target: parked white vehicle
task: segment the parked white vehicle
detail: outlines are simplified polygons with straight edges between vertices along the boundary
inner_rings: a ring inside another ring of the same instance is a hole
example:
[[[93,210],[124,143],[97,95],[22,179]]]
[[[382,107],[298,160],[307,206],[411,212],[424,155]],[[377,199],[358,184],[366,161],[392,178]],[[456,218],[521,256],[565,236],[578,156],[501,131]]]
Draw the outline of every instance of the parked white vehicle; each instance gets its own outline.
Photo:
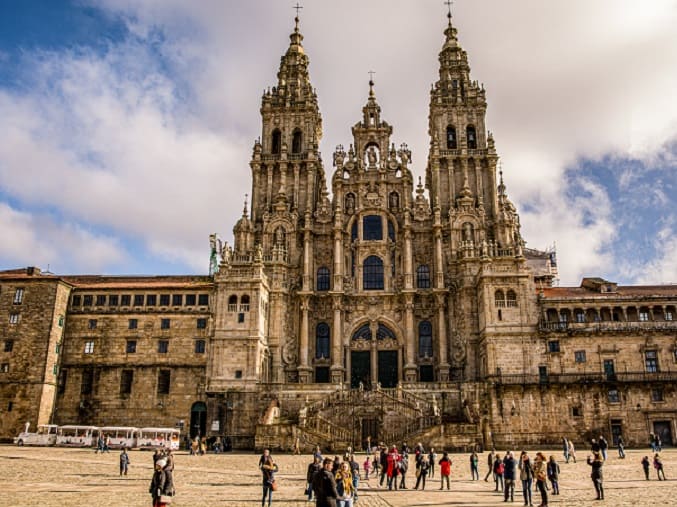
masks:
[[[56,446],[73,447],[91,447],[96,445],[99,433],[99,428],[94,426],[67,425],[63,426],[59,426],[56,441]]]
[[[102,427],[100,430],[108,440],[110,448],[133,448],[137,447],[137,440],[139,429],[134,427]]]
[[[175,428],[140,428],[137,440],[137,446],[141,449],[171,448],[173,450],[178,450],[180,442],[180,430]]]
[[[16,437],[14,439],[14,443],[20,446],[28,445],[41,446],[52,446],[56,443],[58,427],[57,425],[39,425],[36,432],[29,432],[30,423],[26,423],[25,430]]]

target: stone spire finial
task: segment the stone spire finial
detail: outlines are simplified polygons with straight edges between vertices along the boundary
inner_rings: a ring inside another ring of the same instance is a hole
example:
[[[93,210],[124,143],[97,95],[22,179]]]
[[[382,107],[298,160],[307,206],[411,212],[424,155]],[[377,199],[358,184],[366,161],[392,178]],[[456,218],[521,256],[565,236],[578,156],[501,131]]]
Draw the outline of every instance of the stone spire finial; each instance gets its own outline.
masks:
[[[245,195],[243,210],[243,217],[247,217],[248,215],[248,195],[246,192]]]

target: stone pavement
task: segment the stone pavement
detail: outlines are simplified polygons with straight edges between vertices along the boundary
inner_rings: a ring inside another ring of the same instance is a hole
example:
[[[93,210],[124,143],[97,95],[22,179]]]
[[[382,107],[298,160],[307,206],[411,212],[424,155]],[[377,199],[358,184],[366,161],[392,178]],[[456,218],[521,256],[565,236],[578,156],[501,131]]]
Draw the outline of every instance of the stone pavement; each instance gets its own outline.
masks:
[[[4,446],[0,446],[0,465],[5,479],[0,490],[0,507],[56,506],[81,507],[149,507],[151,503],[148,487],[152,473],[152,456],[150,452],[130,451],[131,464],[129,476],[121,478],[118,474],[118,452],[112,451],[108,454],[95,454],[93,450]],[[668,481],[657,481],[655,471],[651,468],[651,481],[645,481],[640,463],[641,456],[651,454],[644,450],[630,450],[625,460],[619,460],[614,450],[604,467],[606,498],[604,502],[593,501],[594,491],[584,459],[587,453],[579,451],[579,463],[566,465],[560,459],[561,475],[561,495],[550,498],[549,506],[570,506],[603,505],[616,507],[668,505],[677,506],[677,450],[666,450],[662,454]],[[213,455],[197,457],[179,451],[176,456],[176,479],[177,495],[174,505],[179,507],[260,506],[260,474],[257,468],[258,455],[253,453]],[[376,487],[376,480],[363,481],[358,507],[407,506],[503,506],[502,496],[494,491],[493,483],[469,480],[468,454],[452,455],[453,461],[451,491],[439,491],[439,475],[429,481],[425,491],[406,490],[389,492]],[[273,505],[287,507],[309,506],[302,495],[309,456],[274,455],[280,469],[278,476],[280,490],[274,494]],[[486,454],[480,457],[480,473],[482,479],[486,471]],[[518,486],[513,505],[522,506],[521,490]],[[561,457],[560,450],[550,450],[544,454]],[[406,483],[411,488],[415,484],[413,472]],[[540,504],[540,496],[534,492],[534,505]]]

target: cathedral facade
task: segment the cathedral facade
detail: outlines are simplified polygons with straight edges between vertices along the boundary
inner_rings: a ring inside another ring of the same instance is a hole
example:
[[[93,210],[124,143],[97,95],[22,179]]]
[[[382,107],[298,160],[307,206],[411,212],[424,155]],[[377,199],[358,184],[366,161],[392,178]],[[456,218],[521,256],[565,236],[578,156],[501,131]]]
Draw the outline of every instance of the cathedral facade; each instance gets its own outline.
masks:
[[[351,130],[352,139],[334,151],[331,169],[325,168],[319,149],[323,122],[297,20],[274,85],[261,98],[262,135],[253,145],[251,198],[234,228],[234,245],[222,244],[212,235],[212,268],[209,276],[142,277],[56,276],[33,268],[0,272],[0,330],[6,338],[0,380],[1,437],[16,434],[26,421],[104,425],[179,426],[191,435],[229,436],[236,447],[289,447],[297,438],[303,445],[358,446],[371,436],[372,441],[423,440],[445,448],[558,442],[564,436],[578,440],[602,434],[640,445],[652,431],[670,443],[675,433],[677,362],[676,290],[674,286],[625,287],[597,278],[585,278],[580,287],[554,287],[557,271],[554,253],[527,249],[520,232],[519,216],[505,189],[493,136],[486,130],[486,91],[471,78],[467,54],[459,44],[456,29],[449,22],[439,56],[439,75],[430,92],[429,127],[430,144],[424,181],[416,181],[411,170],[411,153],[405,143],[396,148],[370,80],[366,101]]]

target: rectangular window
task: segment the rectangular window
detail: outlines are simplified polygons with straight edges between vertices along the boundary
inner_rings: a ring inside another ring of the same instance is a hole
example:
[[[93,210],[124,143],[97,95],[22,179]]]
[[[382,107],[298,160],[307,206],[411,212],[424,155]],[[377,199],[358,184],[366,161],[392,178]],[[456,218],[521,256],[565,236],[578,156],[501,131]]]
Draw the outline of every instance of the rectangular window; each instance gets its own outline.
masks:
[[[206,329],[207,327],[207,319],[205,318],[198,318],[197,321],[197,329]]]
[[[121,298],[120,302],[121,306],[130,306],[131,304],[131,295],[122,295]]]
[[[665,321],[672,321],[673,319],[673,313],[670,311],[666,311],[665,314]]]
[[[238,323],[244,323],[245,319],[245,314],[243,313],[238,313]]]
[[[547,384],[549,382],[548,375],[548,371],[547,366],[540,366],[538,367],[539,371],[539,383],[543,384]]]
[[[548,351],[551,353],[555,353],[560,352],[560,342],[557,340],[552,340],[548,342]]]
[[[196,340],[195,343],[195,353],[201,354],[205,353],[205,350],[206,344],[205,340]]]
[[[164,354],[168,353],[169,344],[169,340],[159,340],[158,343],[158,353],[162,353]]]
[[[585,314],[581,312],[577,312],[575,315],[576,318],[576,322],[580,323],[584,323],[585,321]]]
[[[651,390],[651,398],[652,402],[660,402],[664,401],[663,392],[663,390],[659,388],[655,388]]]
[[[368,215],[363,218],[363,239],[366,241],[372,240],[379,241],[383,239],[382,221],[382,217],[378,215]]]
[[[110,295],[109,298],[109,306],[118,306],[119,304],[119,296],[117,295]]]
[[[4,345],[4,352],[12,352],[13,350],[14,341],[12,340],[5,340]]]
[[[645,351],[645,358],[646,372],[655,373],[659,371],[658,362],[657,351],[654,350],[650,351]]]
[[[586,351],[584,350],[579,350],[581,351],[576,351],[574,352],[575,356],[575,362],[578,363],[585,363],[586,361]]]
[[[157,302],[157,296],[154,294],[150,294],[146,296],[146,305],[149,306],[156,306]]]
[[[92,306],[93,302],[93,296],[91,295],[84,295],[83,300],[83,306]]]
[[[122,370],[120,386],[120,395],[126,395],[131,394],[134,375],[134,370]]]
[[[97,295],[96,298],[96,306],[104,306],[106,303],[106,295]]]
[[[170,302],[170,295],[166,294],[161,294],[160,297],[160,306],[169,306]]]
[[[173,294],[172,297],[172,305],[175,306],[182,306],[183,302],[183,295],[181,294]]]
[[[134,297],[134,306],[143,306],[145,298],[143,294],[135,294]]]
[[[55,354],[59,355],[61,348],[61,343],[59,342],[58,341],[55,345]]]
[[[158,374],[157,394],[169,394],[170,390],[171,372],[170,370],[160,370]]]
[[[67,369],[61,369],[59,373],[58,379],[57,382],[57,394],[62,395],[65,393],[68,371]]]
[[[16,289],[13,301],[13,304],[22,304],[24,296],[24,290],[23,288],[20,288]]]
[[[644,322],[648,321],[649,319],[649,315],[648,311],[644,310],[641,310],[639,313],[639,321]]]
[[[94,341],[87,341],[85,342],[84,353],[87,354],[92,354],[94,351]]]
[[[79,295],[73,295],[72,300],[72,306],[81,306],[82,302],[82,297]]]
[[[620,403],[620,396],[618,390],[614,388],[615,389],[609,389],[608,392],[608,399],[609,403]]]
[[[134,318],[128,320],[128,329],[133,330],[138,328],[138,319]]]
[[[166,330],[166,329],[170,329],[170,319],[168,318],[165,318],[161,319],[161,329]]]
[[[8,373],[9,371],[9,363],[4,363],[0,364],[0,373]]]
[[[90,368],[83,370],[82,375],[81,390],[81,394],[85,394],[87,395],[92,393],[93,389],[93,385],[94,373],[93,369]]]
[[[127,340],[126,345],[126,353],[130,354],[131,353],[136,353],[137,344],[137,340]]]
[[[58,371],[58,366],[59,365],[55,364],[53,366],[53,374],[56,375],[57,375],[59,370]]]
[[[88,324],[88,329],[96,329],[97,327],[97,319],[89,319]]]
[[[201,306],[208,306],[209,304],[209,295],[207,294],[199,294],[198,299],[198,305]]]
[[[235,378],[237,379],[241,379],[243,375],[243,374],[242,370],[236,370],[235,373]]]
[[[196,303],[196,295],[194,294],[186,294],[185,297],[185,305],[188,306],[194,306]]]
[[[434,374],[433,365],[420,365],[419,368],[419,382],[434,382]]]
[[[18,324],[20,314],[18,313],[11,313],[9,317],[9,323],[12,324]]]
[[[572,417],[582,417],[583,414],[582,407],[572,407]]]
[[[329,367],[317,367],[315,370],[315,383],[330,383],[330,371]]]

